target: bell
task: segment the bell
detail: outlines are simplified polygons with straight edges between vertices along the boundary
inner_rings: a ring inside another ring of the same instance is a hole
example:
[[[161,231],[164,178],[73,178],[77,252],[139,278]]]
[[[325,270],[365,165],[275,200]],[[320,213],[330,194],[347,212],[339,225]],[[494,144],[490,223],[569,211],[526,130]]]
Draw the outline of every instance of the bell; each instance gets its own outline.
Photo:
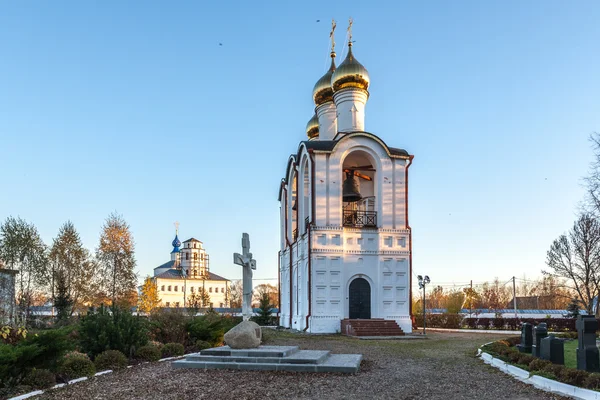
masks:
[[[358,179],[353,172],[347,173],[345,181],[343,183],[343,202],[354,202],[358,201],[362,199],[362,197],[359,191],[359,184]]]

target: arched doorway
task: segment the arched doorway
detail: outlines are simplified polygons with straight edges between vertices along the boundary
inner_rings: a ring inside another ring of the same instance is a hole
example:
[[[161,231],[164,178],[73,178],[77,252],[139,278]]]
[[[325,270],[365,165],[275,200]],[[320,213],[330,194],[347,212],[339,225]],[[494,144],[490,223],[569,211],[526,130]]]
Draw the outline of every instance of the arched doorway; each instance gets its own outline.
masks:
[[[349,290],[349,319],[371,319],[371,290],[369,282],[362,278],[356,278],[350,283]]]

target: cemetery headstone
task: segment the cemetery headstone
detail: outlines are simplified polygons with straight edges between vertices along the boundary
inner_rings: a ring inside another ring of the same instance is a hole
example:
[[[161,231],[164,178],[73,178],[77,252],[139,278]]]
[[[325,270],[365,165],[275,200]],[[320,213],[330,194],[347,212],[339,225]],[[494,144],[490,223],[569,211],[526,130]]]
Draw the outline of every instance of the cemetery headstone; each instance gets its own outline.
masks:
[[[532,353],[533,335],[532,331],[533,327],[530,323],[523,323],[521,330],[521,343],[517,347],[519,352],[526,353]]]
[[[564,340],[557,338],[553,335],[549,335],[549,336],[541,340],[540,358],[551,361],[552,363],[557,364],[564,365]]]
[[[546,323],[539,323],[534,329],[534,342],[535,344],[533,345],[532,352],[535,357],[540,357],[541,340],[546,337],[548,336],[548,332],[547,325]]]
[[[593,315],[579,315],[576,324],[578,335],[577,362],[577,369],[592,372],[600,372],[600,357],[598,348],[596,344],[596,332],[598,328],[598,322]]]

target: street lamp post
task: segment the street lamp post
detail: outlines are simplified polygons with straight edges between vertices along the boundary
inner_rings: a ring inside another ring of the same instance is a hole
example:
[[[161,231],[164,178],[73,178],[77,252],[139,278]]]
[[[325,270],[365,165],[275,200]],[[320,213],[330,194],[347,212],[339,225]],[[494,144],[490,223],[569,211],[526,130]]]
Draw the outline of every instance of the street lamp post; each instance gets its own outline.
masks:
[[[425,277],[418,275],[417,279],[418,277],[419,288],[423,290],[423,333],[425,336],[426,332],[426,295],[425,291],[426,289],[426,285],[430,283],[430,279],[428,275],[425,275]]]

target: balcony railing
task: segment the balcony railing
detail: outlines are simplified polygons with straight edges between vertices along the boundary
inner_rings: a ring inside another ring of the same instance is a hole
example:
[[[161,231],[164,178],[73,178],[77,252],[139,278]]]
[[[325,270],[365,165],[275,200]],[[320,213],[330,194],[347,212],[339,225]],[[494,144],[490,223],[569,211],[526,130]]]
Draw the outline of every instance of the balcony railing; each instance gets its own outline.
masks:
[[[351,210],[343,210],[343,226],[352,227],[377,227],[377,211]]]

